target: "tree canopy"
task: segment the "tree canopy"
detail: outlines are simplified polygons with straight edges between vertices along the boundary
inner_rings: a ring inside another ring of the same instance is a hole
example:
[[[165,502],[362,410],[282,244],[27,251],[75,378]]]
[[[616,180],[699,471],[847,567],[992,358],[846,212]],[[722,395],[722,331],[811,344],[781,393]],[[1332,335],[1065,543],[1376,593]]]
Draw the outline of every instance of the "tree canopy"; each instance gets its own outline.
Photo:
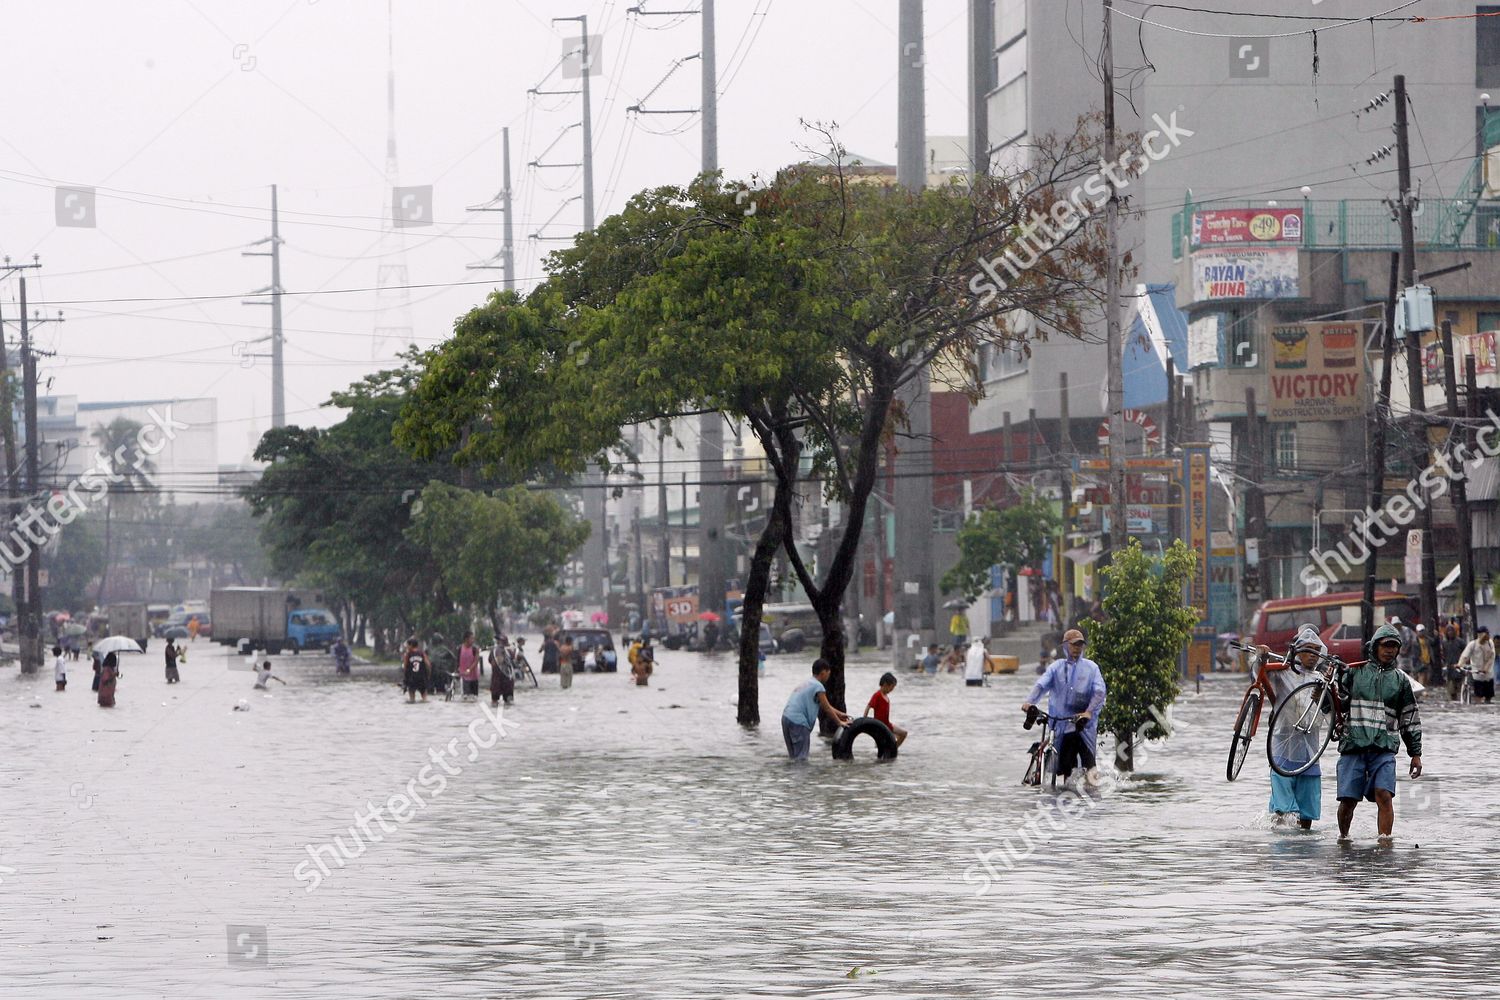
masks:
[[[1017,503],[1005,508],[976,511],[960,528],[957,538],[960,560],[942,577],[941,586],[945,593],[959,592],[964,600],[971,603],[989,589],[991,566],[1002,565],[1017,568],[1038,565],[1048,553],[1051,541],[1060,529],[1061,521],[1052,502],[1028,490]]]

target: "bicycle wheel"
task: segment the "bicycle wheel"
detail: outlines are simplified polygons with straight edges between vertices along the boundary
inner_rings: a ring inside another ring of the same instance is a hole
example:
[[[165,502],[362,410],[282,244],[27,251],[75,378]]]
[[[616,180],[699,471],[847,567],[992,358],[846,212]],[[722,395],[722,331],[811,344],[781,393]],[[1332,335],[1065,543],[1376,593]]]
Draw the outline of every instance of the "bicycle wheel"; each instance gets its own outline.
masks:
[[[1335,720],[1331,687],[1326,680],[1313,680],[1297,687],[1276,707],[1271,716],[1267,740],[1267,754],[1272,770],[1286,777],[1295,777],[1308,771],[1323,754],[1332,736]]]
[[[1246,758],[1258,721],[1263,696],[1259,688],[1253,688],[1246,693],[1236,721],[1226,768],[1226,779],[1231,782],[1236,780]]]
[[[1022,780],[1024,786],[1041,785],[1042,759],[1040,751],[1033,751],[1029,756],[1028,766]]]
[[[1460,692],[1460,703],[1464,705],[1472,704],[1473,698],[1473,685],[1472,676],[1466,672],[1461,683]]]

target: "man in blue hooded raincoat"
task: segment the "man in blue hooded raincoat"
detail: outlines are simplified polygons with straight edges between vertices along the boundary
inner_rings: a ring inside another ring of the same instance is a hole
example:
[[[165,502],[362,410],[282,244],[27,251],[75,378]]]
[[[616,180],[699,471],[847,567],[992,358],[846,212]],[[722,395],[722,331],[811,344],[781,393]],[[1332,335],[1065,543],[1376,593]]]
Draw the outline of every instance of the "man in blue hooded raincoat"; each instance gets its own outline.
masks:
[[[1106,699],[1106,686],[1099,665],[1082,655],[1086,641],[1082,631],[1070,628],[1063,637],[1064,657],[1053,662],[1038,680],[1022,706],[1023,711],[1033,708],[1045,693],[1048,699],[1047,715],[1062,717],[1069,721],[1057,723],[1058,741],[1057,772],[1065,781],[1080,761],[1085,771],[1085,782],[1092,787],[1100,784],[1096,763],[1098,718]]]

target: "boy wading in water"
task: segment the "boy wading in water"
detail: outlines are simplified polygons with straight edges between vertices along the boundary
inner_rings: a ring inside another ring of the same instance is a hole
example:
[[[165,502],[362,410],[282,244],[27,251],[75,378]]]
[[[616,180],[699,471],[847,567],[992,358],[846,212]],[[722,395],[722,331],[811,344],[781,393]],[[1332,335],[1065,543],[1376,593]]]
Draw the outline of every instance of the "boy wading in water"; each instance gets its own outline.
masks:
[[[790,759],[794,761],[807,761],[812,730],[816,727],[820,711],[825,711],[842,726],[848,726],[851,720],[848,715],[835,708],[828,700],[825,685],[831,674],[831,666],[821,658],[812,664],[812,678],[794,690],[784,708],[782,723],[784,739]]]
[[[1395,761],[1398,744],[1404,740],[1410,759],[1409,775],[1415,779],[1422,774],[1421,749],[1422,735],[1417,705],[1408,677],[1395,668],[1402,647],[1398,631],[1388,624],[1380,626],[1369,641],[1371,658],[1362,665],[1344,668],[1337,678],[1338,692],[1348,714],[1337,767],[1338,821],[1341,840],[1348,840],[1350,825],[1360,798],[1377,803],[1377,827],[1381,840],[1391,839],[1394,819]]]

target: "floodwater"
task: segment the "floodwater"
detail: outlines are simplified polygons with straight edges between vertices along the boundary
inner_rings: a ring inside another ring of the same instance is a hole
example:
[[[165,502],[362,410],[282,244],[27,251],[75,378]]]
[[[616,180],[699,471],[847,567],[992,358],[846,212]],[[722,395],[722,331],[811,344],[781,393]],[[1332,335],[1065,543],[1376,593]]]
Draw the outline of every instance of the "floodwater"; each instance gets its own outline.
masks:
[[[337,678],[326,656],[278,657],[287,684],[262,694],[226,650],[196,642],[177,686],[164,684],[158,652],[128,659],[115,710],[97,708],[84,668],[59,695],[49,674],[0,677],[0,997],[992,997],[1493,996],[1493,838],[1500,802],[1492,707],[1425,708],[1427,778],[1401,781],[1394,848],[1376,846],[1372,805],[1360,806],[1353,845],[1337,844],[1331,758],[1322,820],[1312,832],[1273,829],[1262,815],[1268,790],[1260,742],[1234,785],[1222,773],[1241,680],[1212,680],[1178,700],[1172,739],[1155,745],[1141,769],[1080,807],[1018,784],[1028,743],[1018,706],[1032,677],[1012,676],[969,690],[956,675],[901,676],[892,717],[913,731],[897,762],[878,764],[867,742],[852,763],[836,763],[820,740],[807,767],[785,761],[778,718],[787,693],[808,674],[805,657],[774,656],[762,681],[762,727],[748,734],[734,725],[734,661],[663,651],[650,689],[630,687],[624,675],[579,675],[568,692],[550,675],[504,716],[502,741],[475,703],[405,704],[390,669],[356,666],[353,679]],[[851,701],[862,706],[886,663],[865,655],[850,668]],[[364,837],[354,815],[408,790],[419,801],[390,804]],[[338,835],[352,857],[339,866],[323,848],[324,877],[308,854]],[[1010,870],[994,853],[988,874],[976,857],[1011,843]],[[1019,834],[1036,809],[1034,851]]]

